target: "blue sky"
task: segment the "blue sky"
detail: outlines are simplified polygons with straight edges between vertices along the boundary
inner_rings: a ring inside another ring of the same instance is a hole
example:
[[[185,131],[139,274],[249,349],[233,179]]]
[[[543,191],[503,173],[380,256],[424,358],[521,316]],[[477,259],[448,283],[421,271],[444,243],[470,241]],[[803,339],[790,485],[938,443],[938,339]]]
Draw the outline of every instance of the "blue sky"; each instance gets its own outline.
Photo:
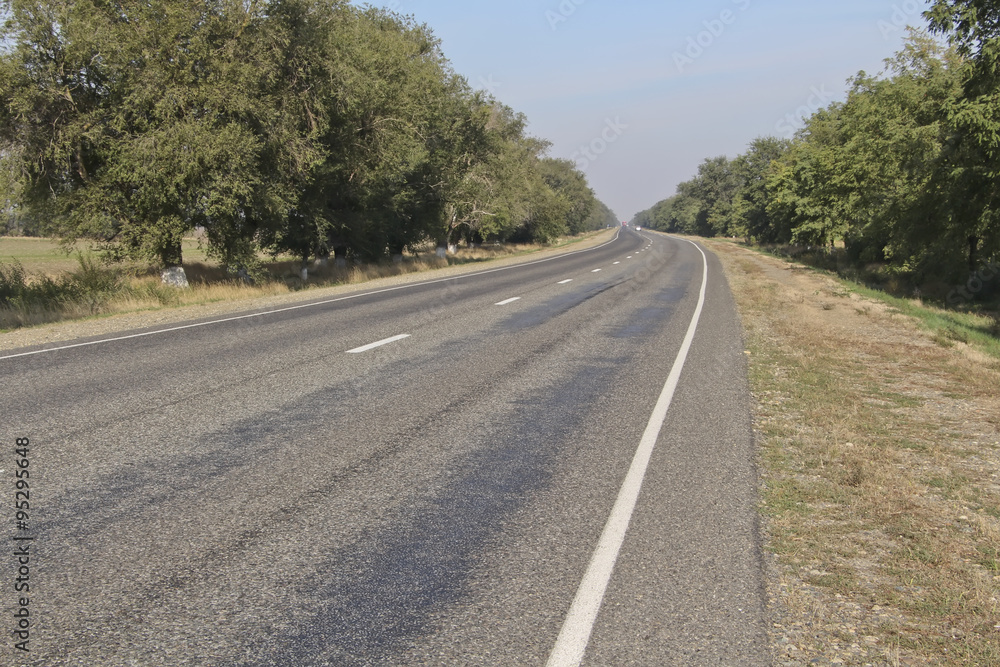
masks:
[[[528,117],[530,134],[552,141],[550,156],[575,160],[597,194],[623,220],[673,194],[678,183],[691,178],[704,158],[723,154],[734,158],[758,135],[790,136],[801,114],[844,98],[848,79],[861,70],[877,74],[883,62],[902,46],[906,25],[925,26],[921,13],[929,4],[915,0],[842,0],[836,3],[781,0],[715,0],[696,2],[636,0],[488,0],[372,0],[372,5],[389,7],[431,27],[456,71],[478,88],[490,89],[500,100]]]

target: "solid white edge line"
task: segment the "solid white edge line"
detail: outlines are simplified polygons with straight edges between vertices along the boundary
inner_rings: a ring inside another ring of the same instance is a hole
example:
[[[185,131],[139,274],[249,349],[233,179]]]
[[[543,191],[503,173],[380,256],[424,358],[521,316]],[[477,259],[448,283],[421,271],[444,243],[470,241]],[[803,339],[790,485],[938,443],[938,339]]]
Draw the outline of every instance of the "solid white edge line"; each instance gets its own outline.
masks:
[[[638,498],[651,455],[664,422],[696,332],[705,301],[708,276],[707,257],[698,245],[688,241],[697,248],[703,258],[702,284],[697,305],[682,344],[635,453],[630,467],[591,559],[548,660],[547,667],[576,667],[582,662],[591,634]]]
[[[212,320],[151,331],[60,346],[27,352],[0,356],[0,360],[10,359],[70,349],[151,336],[200,327],[308,308],[384,293],[455,280],[459,280],[522,267],[530,266],[603,248],[618,240],[620,233],[620,229],[612,240],[598,246],[570,252],[539,260],[472,273],[425,281],[365,292],[330,299],[271,310]]]
[[[517,301],[521,299],[521,297],[514,297],[494,304],[494,305],[499,306],[503,306]]]
[[[356,348],[347,351],[348,354],[356,354],[365,352],[410,337],[410,334],[401,334]]]

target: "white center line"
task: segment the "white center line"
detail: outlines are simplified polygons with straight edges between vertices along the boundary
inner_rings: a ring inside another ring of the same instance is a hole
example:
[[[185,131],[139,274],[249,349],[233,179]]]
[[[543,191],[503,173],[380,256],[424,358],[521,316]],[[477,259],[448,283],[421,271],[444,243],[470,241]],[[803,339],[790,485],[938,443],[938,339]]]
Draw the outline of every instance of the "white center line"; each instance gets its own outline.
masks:
[[[347,351],[347,353],[352,354],[362,353],[409,337],[409,334],[402,334],[353,349]]]
[[[509,299],[499,302],[494,305],[498,306],[503,306],[518,301],[522,297],[514,297]]]
[[[600,608],[636,504],[649,461],[672,400],[696,332],[705,302],[708,276],[707,259],[700,247],[693,243],[703,258],[702,282],[698,302],[687,331],[662,391],[650,417],[615,503],[571,606],[547,663],[547,667],[577,667],[582,661]]]
[[[566,280],[560,281],[560,282],[556,284],[560,284],[559,285],[567,284],[573,281],[573,279],[568,279]]]

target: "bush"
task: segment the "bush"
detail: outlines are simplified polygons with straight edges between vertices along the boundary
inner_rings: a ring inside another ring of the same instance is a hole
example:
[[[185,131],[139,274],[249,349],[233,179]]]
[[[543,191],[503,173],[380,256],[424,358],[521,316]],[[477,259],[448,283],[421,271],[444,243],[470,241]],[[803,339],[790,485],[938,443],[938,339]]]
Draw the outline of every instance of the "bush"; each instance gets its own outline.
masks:
[[[6,264],[0,261],[0,305],[7,306],[21,299],[28,289],[25,275],[23,267],[18,261],[11,264]]]
[[[66,305],[74,304],[87,306],[94,313],[112,298],[128,290],[119,271],[102,266],[90,256],[78,255],[79,268],[57,280],[44,276],[34,276],[29,279],[22,265],[18,261],[8,264],[0,262],[0,307],[23,311],[40,309],[57,310]]]

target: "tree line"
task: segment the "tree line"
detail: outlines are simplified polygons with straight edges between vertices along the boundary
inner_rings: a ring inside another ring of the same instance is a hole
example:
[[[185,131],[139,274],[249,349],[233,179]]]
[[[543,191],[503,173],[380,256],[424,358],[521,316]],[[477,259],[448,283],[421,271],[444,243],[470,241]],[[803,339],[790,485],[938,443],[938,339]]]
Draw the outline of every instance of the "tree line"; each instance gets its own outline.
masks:
[[[376,260],[434,240],[441,247],[461,241],[508,240],[543,242],[612,224],[615,217],[596,197],[573,162],[546,157],[548,143],[527,134],[525,118],[453,72],[430,28],[389,10],[352,6],[342,0],[9,0],[0,56],[0,187],[7,197],[7,210],[36,233],[97,240],[111,257],[152,259],[167,267],[182,264],[181,239],[196,228],[205,231],[209,253],[231,268],[252,269],[260,252],[290,253],[302,259],[336,257]]]
[[[707,236],[742,237],[760,244],[793,244],[827,248],[841,241],[849,258],[859,264],[878,263],[915,282],[937,281],[943,284],[963,281],[968,272],[992,272],[1000,258],[1000,35],[1000,3],[996,0],[937,0],[926,14],[931,32],[912,31],[902,49],[886,62],[885,70],[875,77],[862,72],[850,80],[846,99],[816,111],[792,138],[759,137],[734,159],[721,156],[704,160],[693,179],[680,184],[675,195],[636,215],[634,223],[665,231]]]

